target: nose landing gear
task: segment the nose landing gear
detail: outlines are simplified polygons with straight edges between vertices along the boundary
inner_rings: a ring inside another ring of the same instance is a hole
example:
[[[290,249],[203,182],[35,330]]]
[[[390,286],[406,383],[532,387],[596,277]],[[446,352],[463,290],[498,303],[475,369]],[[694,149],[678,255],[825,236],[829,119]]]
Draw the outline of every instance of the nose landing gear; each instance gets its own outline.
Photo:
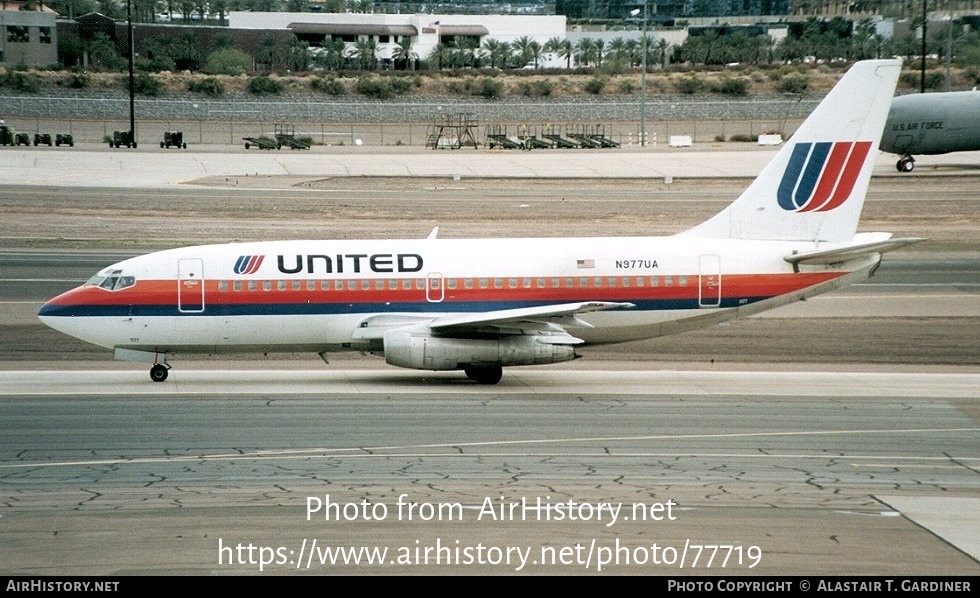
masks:
[[[167,379],[170,367],[170,365],[158,363],[151,367],[150,372],[150,378],[155,382],[163,382]]]
[[[899,172],[910,172],[914,169],[915,163],[913,156],[904,156],[896,162],[896,167]]]

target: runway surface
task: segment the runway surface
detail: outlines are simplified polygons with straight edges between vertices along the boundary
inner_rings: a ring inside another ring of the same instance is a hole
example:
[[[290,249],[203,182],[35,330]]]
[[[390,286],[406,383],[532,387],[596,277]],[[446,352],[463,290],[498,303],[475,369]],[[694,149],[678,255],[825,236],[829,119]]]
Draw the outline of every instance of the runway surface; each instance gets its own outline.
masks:
[[[811,372],[598,371],[531,368],[508,370],[500,385],[490,388],[468,383],[461,376],[367,369],[344,372],[245,369],[183,370],[160,386],[136,372],[3,372],[0,376],[0,522],[5,540],[0,549],[5,574],[168,574],[259,573],[585,574],[604,573],[678,575],[973,575],[980,571],[976,526],[980,428],[969,414],[980,375]],[[389,551],[382,565],[320,564],[323,551],[309,557],[314,540],[321,549],[370,547]],[[694,546],[724,546],[730,560],[693,563]],[[564,560],[548,561],[551,548],[566,549]],[[254,546],[251,563],[246,551],[223,549]],[[449,552],[415,553],[441,546]]]
[[[931,237],[930,245],[889,255],[872,280],[733,324],[679,336],[585,350],[585,358],[556,366],[506,369],[500,385],[470,384],[461,374],[404,371],[361,356],[335,356],[325,365],[312,355],[176,360],[167,383],[151,383],[143,364],[111,362],[109,353],[51,332],[35,320],[40,303],[118,259],[179,240],[282,237],[284,232],[355,236],[424,235],[436,224],[459,236],[492,228],[495,235],[596,230],[674,232],[726,204],[770,155],[770,150],[586,154],[378,152],[230,156],[216,149],[168,154],[83,149],[72,157],[90,176],[65,176],[44,151],[5,151],[2,178],[0,237],[12,246],[0,250],[0,573],[17,575],[256,574],[546,574],[971,576],[980,573],[980,351],[980,270],[975,189],[980,153],[923,159],[910,179],[895,176],[892,158],[881,155],[862,229]],[[679,172],[708,179],[665,183]],[[648,184],[639,187],[626,180],[640,170]],[[581,179],[564,186],[538,176]],[[493,181],[498,176],[525,177],[527,183]]]

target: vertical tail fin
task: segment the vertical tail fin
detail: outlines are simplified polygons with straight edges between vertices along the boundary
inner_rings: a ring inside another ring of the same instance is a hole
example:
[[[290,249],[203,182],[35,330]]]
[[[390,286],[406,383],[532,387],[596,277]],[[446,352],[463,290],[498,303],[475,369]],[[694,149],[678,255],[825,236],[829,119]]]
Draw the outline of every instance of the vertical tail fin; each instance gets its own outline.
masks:
[[[716,216],[680,234],[700,237],[769,240],[843,241],[852,239],[855,234],[875,161],[874,156],[883,131],[901,67],[901,59],[859,61],[847,72],[740,197]]]

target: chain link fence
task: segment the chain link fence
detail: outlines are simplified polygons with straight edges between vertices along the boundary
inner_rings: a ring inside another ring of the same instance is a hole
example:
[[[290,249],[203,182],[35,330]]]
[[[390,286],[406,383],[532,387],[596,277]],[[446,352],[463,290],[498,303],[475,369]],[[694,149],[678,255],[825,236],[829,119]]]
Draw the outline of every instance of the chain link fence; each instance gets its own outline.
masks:
[[[760,134],[779,133],[787,138],[818,102],[819,98],[783,97],[720,100],[681,96],[648,98],[641,109],[641,99],[630,95],[627,99],[579,98],[550,101],[511,99],[496,101],[451,98],[421,99],[417,101],[325,101],[320,99],[269,101],[246,97],[230,100],[194,99],[135,99],[134,106],[138,144],[159,144],[165,131],[180,130],[187,144],[243,145],[246,137],[273,136],[277,125],[287,123],[295,128],[296,135],[308,138],[316,145],[426,146],[435,125],[450,114],[466,114],[476,125],[473,135],[483,145],[490,129],[515,135],[550,130],[600,129],[622,147],[639,145],[641,129],[646,133],[648,145],[665,144],[674,135],[688,136],[694,144],[753,139]],[[17,130],[35,133],[70,133],[78,143],[105,143],[116,130],[129,130],[129,97],[0,96],[1,117]]]

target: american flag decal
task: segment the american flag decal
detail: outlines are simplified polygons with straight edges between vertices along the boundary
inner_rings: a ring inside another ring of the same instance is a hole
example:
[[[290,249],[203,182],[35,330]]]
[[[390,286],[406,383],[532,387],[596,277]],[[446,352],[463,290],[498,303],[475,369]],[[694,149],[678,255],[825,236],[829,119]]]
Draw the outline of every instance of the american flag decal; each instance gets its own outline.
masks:
[[[577,268],[582,269],[588,269],[595,268],[595,261],[591,259],[577,259]]]

